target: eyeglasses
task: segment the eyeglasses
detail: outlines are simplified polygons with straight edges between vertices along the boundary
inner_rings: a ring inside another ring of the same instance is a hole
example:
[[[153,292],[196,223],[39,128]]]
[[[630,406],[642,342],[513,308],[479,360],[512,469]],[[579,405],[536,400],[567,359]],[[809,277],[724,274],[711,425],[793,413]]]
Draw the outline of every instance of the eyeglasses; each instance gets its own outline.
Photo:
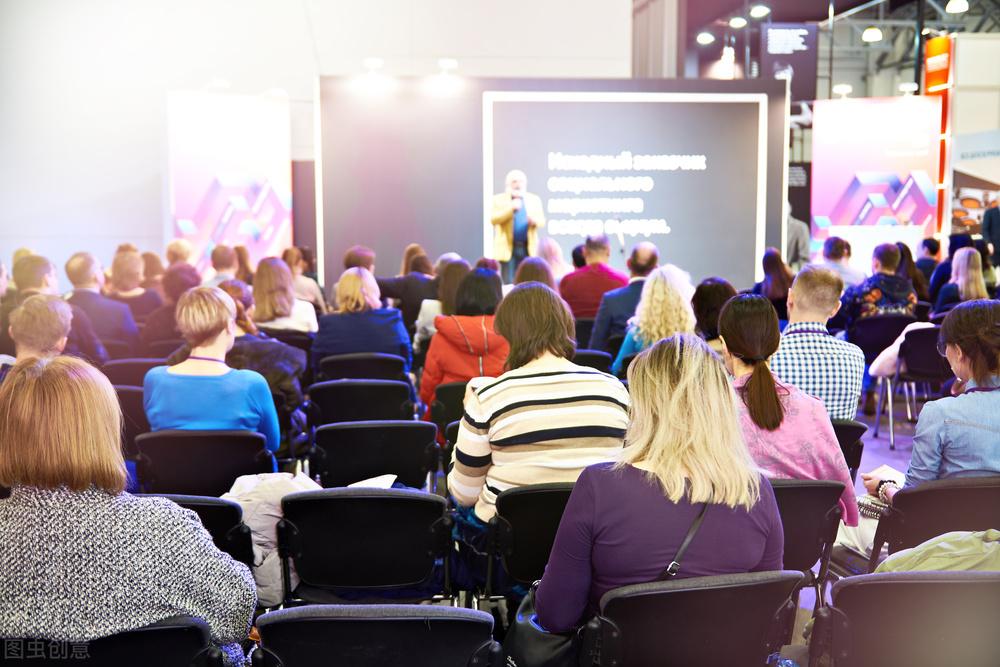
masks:
[[[936,348],[939,355],[946,358],[946,352],[947,344],[944,340],[939,340],[936,345]]]

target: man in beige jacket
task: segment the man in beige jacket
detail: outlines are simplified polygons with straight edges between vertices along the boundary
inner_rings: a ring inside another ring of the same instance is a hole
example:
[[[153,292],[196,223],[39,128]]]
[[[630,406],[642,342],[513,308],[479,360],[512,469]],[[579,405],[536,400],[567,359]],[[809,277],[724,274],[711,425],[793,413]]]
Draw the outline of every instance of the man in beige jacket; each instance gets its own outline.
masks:
[[[538,245],[538,229],[545,225],[544,208],[540,197],[526,191],[527,179],[523,171],[513,170],[507,174],[505,191],[493,196],[491,221],[494,227],[494,258],[501,263],[504,283],[512,283],[518,265],[526,256],[536,256]]]

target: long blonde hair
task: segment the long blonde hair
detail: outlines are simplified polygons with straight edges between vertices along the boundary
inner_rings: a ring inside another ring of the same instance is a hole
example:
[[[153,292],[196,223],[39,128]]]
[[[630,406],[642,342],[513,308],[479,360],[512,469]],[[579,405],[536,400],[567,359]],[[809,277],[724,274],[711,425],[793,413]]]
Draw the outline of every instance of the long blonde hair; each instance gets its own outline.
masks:
[[[342,273],[336,287],[337,313],[349,313],[366,311],[372,308],[372,304],[378,302],[380,298],[380,291],[374,276],[365,267],[354,267],[346,270]]]
[[[639,338],[647,345],[677,333],[694,332],[695,320],[690,302],[694,290],[684,272],[670,265],[666,265],[651,272],[645,281],[635,315],[630,322],[635,328]]]
[[[957,250],[952,260],[952,276],[950,282],[956,284],[962,301],[978,299],[989,299],[983,274],[982,259],[978,250],[973,247],[966,247]]]
[[[626,443],[617,465],[636,464],[660,483],[667,498],[677,503],[686,495],[691,503],[713,503],[751,509],[760,498],[760,474],[746,446],[738,420],[737,400],[722,362],[697,335],[681,333],[655,343],[637,356],[628,369],[629,390],[631,397],[630,420],[625,439]]]
[[[295,300],[292,272],[284,261],[276,257],[269,257],[261,260],[254,275],[253,294],[256,305],[256,320],[262,324],[283,317],[290,316]]]

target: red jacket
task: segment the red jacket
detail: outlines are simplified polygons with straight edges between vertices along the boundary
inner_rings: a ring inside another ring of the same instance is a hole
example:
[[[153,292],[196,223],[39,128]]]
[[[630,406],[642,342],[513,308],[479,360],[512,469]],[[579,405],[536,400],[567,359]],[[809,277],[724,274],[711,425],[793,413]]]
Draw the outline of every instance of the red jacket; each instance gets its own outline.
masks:
[[[508,342],[493,330],[494,316],[441,316],[435,318],[436,332],[433,336],[427,353],[420,388],[420,398],[427,406],[433,401],[436,387],[442,383],[467,381],[475,377],[486,376],[496,377],[504,372],[504,366],[509,350]]]

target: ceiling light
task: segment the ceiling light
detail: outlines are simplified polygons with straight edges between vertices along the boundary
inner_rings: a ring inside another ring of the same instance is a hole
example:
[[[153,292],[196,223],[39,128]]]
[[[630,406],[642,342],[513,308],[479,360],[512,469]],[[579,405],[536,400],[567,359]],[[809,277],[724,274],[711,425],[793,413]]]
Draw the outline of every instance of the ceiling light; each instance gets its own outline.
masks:
[[[883,34],[880,28],[876,26],[870,26],[865,28],[861,36],[862,41],[866,43],[872,43],[882,41],[883,37]]]
[[[898,89],[901,92],[907,95],[911,95],[915,93],[920,89],[917,83],[910,81],[911,82],[904,82],[899,84]]]
[[[707,46],[715,42],[716,38],[711,32],[703,31],[696,35],[696,40],[699,45]]]
[[[853,91],[852,85],[844,83],[833,85],[832,91],[834,94],[839,95],[843,98],[849,96]]]
[[[441,72],[451,72],[457,69],[458,65],[458,61],[453,58],[440,58],[437,62],[439,68]]]
[[[970,9],[968,0],[949,0],[945,8],[945,12],[954,14],[967,12]]]
[[[740,29],[745,28],[748,22],[747,19],[741,16],[733,16],[729,22],[729,26],[734,29]]]
[[[767,16],[771,13],[771,8],[765,5],[759,4],[753,6],[750,10],[750,16],[755,19],[761,19]]]

